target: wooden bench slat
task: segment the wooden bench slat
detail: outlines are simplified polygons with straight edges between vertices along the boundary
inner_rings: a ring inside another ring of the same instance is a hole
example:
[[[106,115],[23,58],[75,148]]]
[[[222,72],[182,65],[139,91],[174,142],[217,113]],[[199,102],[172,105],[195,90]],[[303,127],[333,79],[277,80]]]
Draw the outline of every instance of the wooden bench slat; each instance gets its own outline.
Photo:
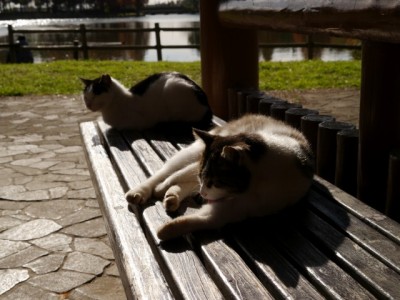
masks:
[[[156,230],[167,218],[164,208],[159,204],[147,207],[143,212],[143,220],[152,239],[148,241],[159,256],[158,263],[162,259],[163,263],[167,269],[163,269],[164,274],[169,274],[169,284],[173,289],[174,295],[178,297],[194,299],[222,299],[222,295],[209,276],[195,253],[191,250],[188,242],[183,239],[174,242],[175,251],[171,252],[159,245],[159,241],[156,237]],[[132,132],[122,134],[130,145],[136,157],[130,152],[125,151],[123,156],[119,153],[112,141],[108,125],[103,123],[100,127],[105,136],[107,142],[111,143],[111,153],[116,164],[121,173],[125,175],[126,185],[131,189],[138,180],[143,180],[143,174],[138,177],[137,174],[138,170],[133,171],[127,162],[137,159],[136,165],[146,168],[150,174],[164,163],[148,142],[140,134]],[[131,156],[130,160],[126,160],[127,156]]]
[[[313,186],[320,191],[319,192],[329,193],[329,196],[334,198],[336,202],[340,203],[346,210],[350,212],[357,217],[378,230],[383,234],[400,244],[400,225],[396,222],[371,207],[367,205],[338,188],[332,184],[321,178],[317,176],[315,178],[316,184]]]
[[[125,161],[126,168],[122,169],[118,169],[123,178],[129,179],[129,184],[134,186],[138,184],[147,178],[147,174],[143,171],[139,163],[133,156],[130,151],[129,145],[127,143],[123,138],[120,132],[112,128],[108,125],[101,121],[98,121],[98,126],[103,135],[102,137],[104,138],[113,156],[116,157],[116,160]]]
[[[91,122],[81,123],[80,129],[90,169],[93,176],[96,190],[102,211],[106,224],[107,231],[114,250],[117,246],[121,251],[114,251],[127,299],[173,299],[171,292],[161,271],[158,264],[153,255],[139,223],[134,214],[130,213],[126,208],[126,201],[124,197],[124,193],[103,146],[94,124]]]
[[[400,299],[400,290],[397,285],[400,281],[400,275],[377,259],[339,231],[336,230],[330,225],[312,212],[307,211],[307,228],[318,240],[318,244],[322,244],[326,252],[330,253],[336,258],[336,262],[345,268],[350,273],[357,276],[358,280],[362,281],[366,285],[370,287],[374,290],[374,294],[379,298],[385,298]]]
[[[394,241],[390,240],[384,235],[378,231],[372,228],[351,214],[347,214],[345,210],[341,207],[336,205],[322,196],[312,191],[310,193],[310,204],[337,226],[359,245],[368,251],[373,254],[383,262],[400,273],[400,245]]]
[[[252,234],[247,230],[237,230],[234,236],[235,241],[254,269],[257,275],[264,284],[273,294],[276,298],[291,299],[325,299],[305,277],[300,273],[301,272],[283,256],[280,250],[273,246],[274,240],[270,233],[263,231],[263,237],[256,234]]]
[[[223,296],[207,272],[200,260],[187,241],[183,238],[174,239],[173,241],[160,243],[156,235],[157,229],[164,223],[170,219],[160,201],[144,209],[143,216],[144,220],[148,227],[153,240],[156,241],[156,248],[167,268],[167,272],[171,277],[176,287],[176,291],[180,293],[183,299],[223,299]]]
[[[251,261],[263,261],[266,269],[272,268],[278,278],[287,284],[295,287],[294,291],[289,292],[299,299],[305,298],[313,292],[314,296],[311,298],[321,298],[320,292],[324,297],[333,298],[347,298],[354,293],[366,298],[373,298],[372,294],[362,286],[343,269],[332,261],[325,250],[315,245],[313,241],[303,234],[303,228],[308,226],[309,220],[306,213],[307,208],[305,203],[299,205],[292,210],[278,216],[265,218],[259,221],[247,232],[255,232],[257,228],[275,228],[272,230],[265,230],[262,236],[240,232],[238,239],[240,245],[244,252],[251,255]],[[333,249],[339,246],[340,240],[337,244],[332,244]]]
[[[207,232],[207,237],[204,235],[196,233],[195,236],[201,245],[201,252],[207,268],[212,275],[215,281],[219,283],[220,288],[224,290],[226,297],[230,299],[275,299],[250,269],[237,252],[234,251],[224,240],[218,233],[213,236],[210,232]]]
[[[356,295],[361,299],[376,299],[373,295],[348,274],[342,271],[340,267],[333,262],[322,252],[301,234],[296,232],[296,228],[288,228],[276,235],[277,240],[281,243],[283,251],[285,251],[292,261],[293,260],[301,271],[305,273],[316,287],[330,297],[337,298],[349,299]]]

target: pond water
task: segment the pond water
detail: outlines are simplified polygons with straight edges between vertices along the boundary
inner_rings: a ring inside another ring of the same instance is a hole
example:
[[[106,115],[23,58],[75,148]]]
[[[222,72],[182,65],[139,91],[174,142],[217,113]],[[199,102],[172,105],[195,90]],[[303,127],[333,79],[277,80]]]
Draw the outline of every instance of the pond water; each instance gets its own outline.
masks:
[[[167,15],[151,15],[140,17],[89,19],[43,19],[21,20],[0,21],[0,43],[7,43],[7,26],[12,25],[15,29],[58,28],[76,28],[81,24],[85,24],[87,28],[153,28],[155,23],[159,23],[161,27],[199,27],[199,16],[187,14],[171,14]],[[121,44],[156,45],[155,35],[152,31],[142,33],[88,33],[88,42],[92,44],[100,43]],[[94,59],[130,60],[157,61],[157,54],[155,50],[124,50],[112,51],[98,50],[89,52],[89,58]],[[260,60],[283,61],[295,61],[307,59],[307,52],[306,48],[292,47],[287,48],[276,47],[272,48],[260,48]],[[68,33],[51,33],[43,34],[35,33],[25,35],[30,45],[72,45],[73,41],[80,38],[78,34]],[[198,44],[200,39],[198,32],[161,32],[161,45],[179,45]],[[359,57],[359,51],[346,49],[320,48],[314,50],[314,57],[325,61],[338,60],[351,60]],[[307,41],[307,36],[298,34],[269,32],[263,31],[259,33],[259,42],[265,44],[274,43],[299,43]],[[200,61],[200,52],[196,49],[164,49],[162,53],[164,61]],[[48,61],[64,59],[72,59],[72,51],[33,51],[34,61],[38,63]],[[316,42],[355,45],[359,41],[317,35],[313,38]],[[0,48],[0,62],[6,62],[7,52],[6,48]]]

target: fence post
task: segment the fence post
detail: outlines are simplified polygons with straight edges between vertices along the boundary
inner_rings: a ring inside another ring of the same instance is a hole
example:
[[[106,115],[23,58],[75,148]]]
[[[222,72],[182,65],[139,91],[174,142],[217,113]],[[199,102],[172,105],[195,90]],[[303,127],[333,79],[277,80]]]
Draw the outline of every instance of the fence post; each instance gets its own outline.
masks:
[[[75,60],[79,60],[79,42],[78,40],[74,40],[73,43],[74,48],[73,53],[73,57]]]
[[[307,51],[308,59],[311,60],[314,58],[314,35],[311,33],[307,35]]]
[[[86,28],[84,24],[80,24],[80,29],[82,44],[83,56],[85,60],[88,60],[89,58],[87,42],[86,32]]]
[[[162,51],[160,35],[160,28],[159,23],[155,23],[155,29],[156,41],[156,45],[157,57],[158,61],[162,61]]]
[[[11,63],[15,63],[16,61],[16,47],[14,43],[14,31],[12,25],[8,25],[8,37],[9,51],[7,59],[7,62]]]

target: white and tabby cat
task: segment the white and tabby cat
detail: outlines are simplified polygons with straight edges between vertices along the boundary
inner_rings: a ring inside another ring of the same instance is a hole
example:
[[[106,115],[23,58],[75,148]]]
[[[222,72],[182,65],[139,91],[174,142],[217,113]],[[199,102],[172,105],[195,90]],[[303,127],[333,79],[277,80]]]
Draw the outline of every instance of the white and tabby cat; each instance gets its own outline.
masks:
[[[168,72],[164,73],[158,73],[150,76],[129,89],[125,87],[119,82],[107,74],[93,80],[80,78],[85,85],[83,93],[84,101],[88,109],[101,112],[105,122],[117,129],[128,129],[143,130],[164,122],[188,122],[193,126],[199,128],[208,128],[211,123],[212,113],[207,101],[207,97],[203,90],[193,81],[185,75],[174,72]]]
[[[126,193],[127,201],[136,204],[143,204],[151,197],[163,198],[163,204],[167,211],[175,211],[183,199],[193,194],[200,193],[206,203],[194,214],[177,217],[161,227],[158,232],[158,237],[162,240],[173,238],[196,230],[218,228],[228,223],[239,221],[249,217],[262,216],[275,213],[295,203],[305,195],[311,184],[314,172],[313,156],[307,141],[299,131],[279,121],[260,115],[248,115],[207,132],[194,129],[197,140],[167,161],[161,169],[140,185]]]

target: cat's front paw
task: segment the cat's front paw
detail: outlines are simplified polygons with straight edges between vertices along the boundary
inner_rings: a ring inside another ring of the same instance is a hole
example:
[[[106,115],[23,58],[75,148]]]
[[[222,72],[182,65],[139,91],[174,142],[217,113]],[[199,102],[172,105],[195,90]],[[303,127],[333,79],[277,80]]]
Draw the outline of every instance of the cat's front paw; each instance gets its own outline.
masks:
[[[129,203],[134,204],[144,204],[151,196],[151,190],[147,188],[138,186],[132,189],[125,194],[125,197]]]
[[[166,193],[164,198],[163,201],[163,205],[166,211],[168,212],[172,212],[176,211],[179,207],[180,204],[179,197],[178,195],[171,193]]]
[[[178,237],[180,235],[175,231],[175,227],[171,222],[163,225],[157,230],[157,237],[161,240],[163,241]]]

